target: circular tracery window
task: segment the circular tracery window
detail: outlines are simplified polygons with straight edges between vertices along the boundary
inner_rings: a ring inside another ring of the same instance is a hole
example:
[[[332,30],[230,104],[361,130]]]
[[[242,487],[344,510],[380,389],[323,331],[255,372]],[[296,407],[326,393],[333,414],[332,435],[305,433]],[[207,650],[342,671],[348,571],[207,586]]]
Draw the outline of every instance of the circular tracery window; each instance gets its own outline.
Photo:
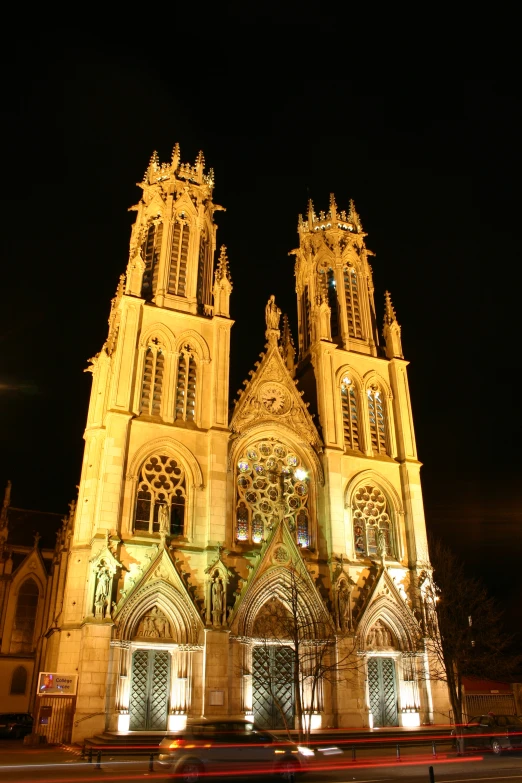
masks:
[[[238,510],[248,507],[253,528],[249,530],[249,521],[243,512],[237,514],[236,538],[240,541],[251,540],[255,543],[261,543],[265,532],[283,513],[291,528],[296,530],[298,544],[302,546],[309,546],[309,520],[307,504],[309,491],[308,483],[299,458],[296,454],[281,443],[269,441],[262,441],[249,447],[237,462],[237,478]]]

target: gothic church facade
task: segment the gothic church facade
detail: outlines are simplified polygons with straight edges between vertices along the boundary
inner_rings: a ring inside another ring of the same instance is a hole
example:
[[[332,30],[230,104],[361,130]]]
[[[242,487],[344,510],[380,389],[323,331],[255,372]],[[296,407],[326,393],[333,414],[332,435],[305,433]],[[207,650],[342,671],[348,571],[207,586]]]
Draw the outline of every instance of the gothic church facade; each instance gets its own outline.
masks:
[[[169,163],[160,163],[155,153],[145,174],[131,237],[129,261],[111,305],[108,339],[90,363],[93,379],[85,436],[85,448],[60,625],[47,644],[46,670],[79,676],[72,737],[76,741],[102,731],[160,731],[182,727],[188,716],[251,717],[270,728],[295,719],[297,704],[314,726],[416,725],[447,720],[447,692],[429,678],[430,661],[423,647],[422,573],[427,561],[426,533],[411,406],[400,329],[388,294],[385,301],[384,346],[380,346],[366,237],[352,201],[347,212],[339,210],[332,196],[328,212],[316,214],[311,204],[298,226],[299,244],[294,252],[298,316],[298,345],[272,296],[266,307],[266,347],[234,407],[229,404],[230,308],[232,281],[225,247],[217,252],[213,171],[207,172],[201,152],[194,165],[182,163],[177,144]],[[296,678],[295,646],[291,638],[267,639],[261,620],[291,615],[288,594],[289,574],[297,587],[296,612],[306,618],[309,641],[326,629],[331,656],[350,649],[350,676],[339,673],[320,682],[313,699],[304,679]],[[269,687],[265,676],[267,656],[278,673]]]

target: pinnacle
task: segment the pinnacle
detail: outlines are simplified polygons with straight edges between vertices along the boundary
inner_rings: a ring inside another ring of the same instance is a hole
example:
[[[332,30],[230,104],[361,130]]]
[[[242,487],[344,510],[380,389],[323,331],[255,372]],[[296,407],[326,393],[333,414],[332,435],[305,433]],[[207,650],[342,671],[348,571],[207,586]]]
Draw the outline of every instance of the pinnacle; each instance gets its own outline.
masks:
[[[196,160],[195,165],[203,170],[205,165],[205,159],[204,154],[202,150],[201,149],[198,153]]]
[[[180,146],[178,142],[176,142],[173,149],[172,156],[172,162],[173,168],[177,168],[179,164],[180,160]]]
[[[226,250],[227,250],[226,246],[223,244],[220,249],[220,253],[216,270],[216,281],[220,281],[226,278],[231,283],[231,277],[228,258]]]
[[[349,221],[353,223],[359,231],[362,231],[362,226],[361,221],[359,215],[356,210],[354,200],[350,198],[349,205],[349,215],[348,217]]]
[[[391,299],[391,295],[389,291],[385,291],[385,309],[384,324],[391,324],[397,321],[396,315]]]
[[[329,210],[331,219],[334,220],[337,218],[337,206],[334,193],[331,193],[330,195]]]

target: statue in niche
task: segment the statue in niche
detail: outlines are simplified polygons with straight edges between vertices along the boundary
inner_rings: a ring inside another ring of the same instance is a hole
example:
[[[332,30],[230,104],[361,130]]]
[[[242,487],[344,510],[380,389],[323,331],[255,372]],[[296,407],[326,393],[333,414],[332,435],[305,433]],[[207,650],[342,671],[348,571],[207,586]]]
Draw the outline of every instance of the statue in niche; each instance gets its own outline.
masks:
[[[267,329],[270,330],[270,329],[277,330],[279,329],[279,322],[281,314],[280,308],[276,305],[275,300],[275,296],[271,295],[265,308],[265,317]]]
[[[170,531],[170,527],[169,510],[168,505],[166,503],[159,505],[158,516],[159,530],[160,534],[165,536],[169,535]]]
[[[379,529],[377,533],[377,549],[380,557],[381,557],[383,564],[387,554],[387,543],[386,538],[382,530]]]
[[[94,602],[95,610],[95,617],[98,619],[102,619],[105,617],[108,603],[110,584],[110,573],[105,561],[101,560],[98,571],[97,578]]]
[[[377,621],[367,634],[367,646],[374,648],[382,648],[393,647],[393,639],[391,633],[381,621]]]
[[[213,625],[218,627],[222,625],[222,620],[224,604],[224,590],[222,581],[217,573],[212,585],[212,609]]]
[[[351,620],[351,586],[344,578],[339,584],[338,589],[338,622],[340,630],[345,631],[351,630],[352,621]]]

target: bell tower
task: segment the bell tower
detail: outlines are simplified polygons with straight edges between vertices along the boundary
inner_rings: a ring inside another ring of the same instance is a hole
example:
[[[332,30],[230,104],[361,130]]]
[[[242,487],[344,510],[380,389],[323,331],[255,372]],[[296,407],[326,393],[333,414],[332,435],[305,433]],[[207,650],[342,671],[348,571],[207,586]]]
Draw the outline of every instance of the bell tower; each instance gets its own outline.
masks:
[[[160,163],[156,151],[152,156],[142,182],[137,184],[144,191],[140,203],[132,208],[138,213],[131,236],[131,258],[127,272],[126,293],[141,297],[147,302],[152,302],[158,306],[195,314],[210,315],[212,310],[212,282],[213,262],[216,245],[216,227],[213,221],[213,212],[224,209],[212,202],[214,175],[212,168],[208,173],[204,173],[205,159],[200,150],[194,165],[181,163],[179,144],[175,145],[170,163]]]
[[[331,193],[329,209],[326,213],[322,211],[317,215],[310,200],[306,218],[300,216],[298,224],[299,248],[296,252],[296,289],[298,298],[299,352],[301,360],[305,357],[313,343],[322,339],[328,340],[345,349],[373,356],[377,355],[378,338],[376,324],[372,272],[367,257],[372,254],[365,246],[365,233],[352,199],[348,211],[338,210],[334,195]]]

